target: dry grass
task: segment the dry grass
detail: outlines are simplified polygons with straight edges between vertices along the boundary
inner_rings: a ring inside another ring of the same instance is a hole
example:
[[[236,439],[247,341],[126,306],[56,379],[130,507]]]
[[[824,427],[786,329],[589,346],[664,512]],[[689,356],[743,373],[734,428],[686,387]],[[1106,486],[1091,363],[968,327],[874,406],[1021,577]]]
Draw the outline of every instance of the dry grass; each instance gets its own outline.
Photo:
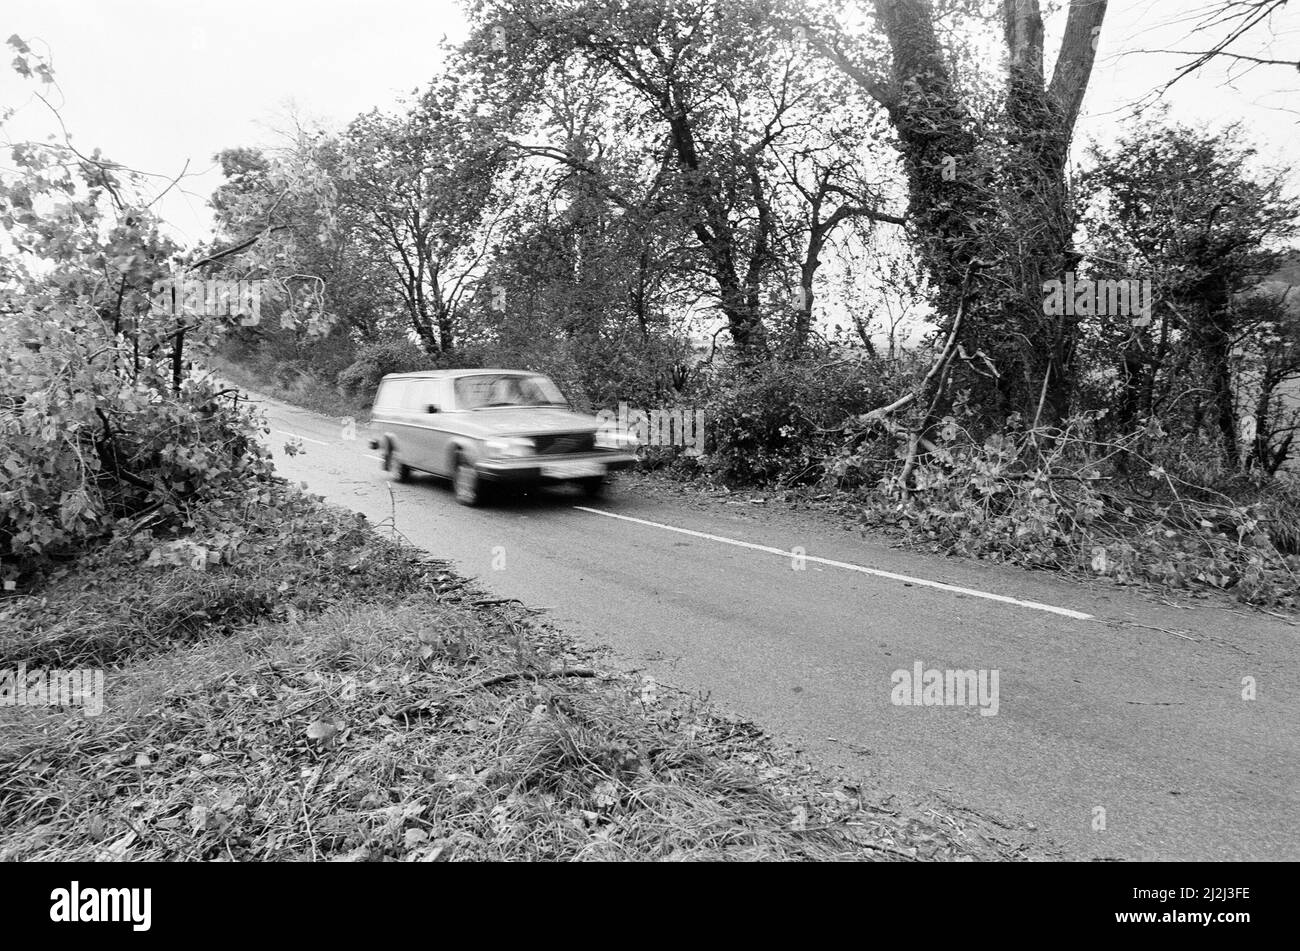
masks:
[[[872,809],[855,795],[772,748],[754,727],[717,716],[696,699],[660,688],[657,696],[643,695],[640,681],[592,667],[592,658],[554,632],[530,626],[516,614],[449,604],[434,593],[389,605],[338,606],[307,620],[256,625],[240,633],[156,654],[106,676],[106,712],[94,718],[52,709],[0,708],[0,858],[30,860],[615,860],[945,858],[1000,857],[1006,850],[948,817],[906,817]]]
[[[407,593],[427,584],[429,565],[424,557],[379,538],[360,515],[322,506],[311,497],[281,485],[267,499],[240,512],[237,519],[223,512],[219,518],[196,517],[197,528],[184,540],[169,532],[157,538],[147,533],[117,539],[84,554],[34,590],[0,596],[0,668],[26,662],[27,666],[94,667],[122,664],[138,654],[150,654],[188,640],[233,632],[252,622],[320,611],[333,604]],[[191,540],[221,553],[220,563],[191,571],[183,555],[180,565],[146,563],[152,549]]]

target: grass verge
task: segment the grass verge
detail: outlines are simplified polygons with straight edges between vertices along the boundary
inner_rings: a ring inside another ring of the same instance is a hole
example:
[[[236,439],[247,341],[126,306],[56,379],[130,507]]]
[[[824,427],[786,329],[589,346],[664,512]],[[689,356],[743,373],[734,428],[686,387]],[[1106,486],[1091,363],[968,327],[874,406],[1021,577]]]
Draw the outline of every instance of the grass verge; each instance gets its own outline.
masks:
[[[692,696],[601,666],[596,655],[516,605],[485,597],[444,565],[381,537],[359,520],[282,486],[249,504],[235,545],[203,560],[158,556],[183,544],[214,551],[200,526],[187,539],[120,539],[66,567],[42,588],[0,601],[0,671],[22,663],[105,668],[105,709],[98,717],[59,707],[0,706],[0,858],[14,860],[474,860],[958,859],[1015,857],[1018,847],[978,816],[877,808],[859,791],[811,769],[749,724],[729,718]]]

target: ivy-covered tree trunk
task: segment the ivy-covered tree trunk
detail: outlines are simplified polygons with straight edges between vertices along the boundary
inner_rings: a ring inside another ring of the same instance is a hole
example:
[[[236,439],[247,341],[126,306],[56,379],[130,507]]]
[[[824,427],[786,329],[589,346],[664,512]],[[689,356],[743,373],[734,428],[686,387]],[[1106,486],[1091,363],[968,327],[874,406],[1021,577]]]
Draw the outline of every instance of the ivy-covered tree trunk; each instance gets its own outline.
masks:
[[[441,352],[450,354],[455,348],[455,327],[454,316],[448,307],[443,306],[439,308],[438,323]]]
[[[1195,335],[1204,367],[1211,423],[1220,442],[1224,463],[1230,469],[1236,469],[1240,461],[1232,356],[1235,335],[1239,329],[1232,318],[1230,301],[1224,291],[1217,289],[1206,289],[1203,303],[1207,316],[1200,324]]]
[[[1204,369],[1211,424],[1220,442],[1224,463],[1230,469],[1236,469],[1240,461],[1234,380],[1232,365],[1234,344],[1241,330],[1236,314],[1227,277],[1217,269],[1210,269],[1203,279],[1192,285],[1195,311],[1199,311],[1199,319],[1195,320],[1192,331]],[[1208,250],[1212,261],[1220,256],[1213,249],[1218,243],[1203,235],[1197,243]]]
[[[908,219],[914,229],[922,262],[936,287],[941,329],[946,333],[958,307],[960,290],[965,272],[978,253],[986,200],[974,171],[979,168],[972,118],[954,87],[934,30],[929,0],[877,0],[876,14],[893,52],[891,83],[869,89],[884,105],[902,144],[902,162],[909,190]]]
[[[1213,402],[1215,423],[1221,443],[1225,463],[1229,469],[1237,469],[1239,462],[1238,432],[1231,366],[1231,344],[1224,338],[1206,351],[1206,359],[1209,366],[1209,379]]]
[[[1002,15],[1010,65],[1004,95],[1007,142],[979,129],[950,74],[935,29],[931,0],[875,0],[875,14],[893,55],[888,82],[856,66],[833,42],[822,46],[839,65],[886,109],[900,141],[909,194],[909,215],[923,263],[937,289],[935,302],[941,333],[948,334],[960,305],[967,273],[971,278],[960,342],[967,353],[983,353],[996,369],[995,382],[971,369],[976,361],[954,367],[954,374],[966,373],[963,383],[986,391],[978,403],[1003,416],[1015,412],[1052,423],[1069,414],[1077,326],[1072,316],[1044,313],[1042,283],[1062,276],[1074,263],[1064,170],[1068,146],[1095,56],[1095,39],[1106,10],[1106,0],[1072,0],[1062,44],[1050,85],[1043,74],[1043,25],[1038,0],[1002,0]]]
[[[1044,307],[1043,283],[1062,279],[1079,261],[1072,244],[1074,225],[1064,173],[1072,129],[1083,87],[1054,93],[1045,83],[1043,65],[1043,24],[1036,0],[1003,0],[1004,35],[1010,57],[1005,99],[1007,161],[1002,186],[1002,232],[1008,240],[1003,249],[1012,251],[998,270],[1012,278],[1005,323],[1019,333],[1018,344],[1003,362],[1015,368],[1001,377],[1005,408],[1022,412],[1028,420],[1055,424],[1068,416],[1073,392],[1078,318],[1069,312],[1051,313]],[[1061,55],[1063,61],[1083,54],[1070,44],[1092,42],[1072,9],[1073,34],[1068,26]]]
[[[762,314],[757,305],[757,293],[751,295],[734,273],[734,262],[729,251],[718,250],[716,254],[716,261],[713,275],[719,286],[720,308],[727,321],[728,329],[741,362],[753,362],[762,358],[767,352],[766,329],[762,321]]]

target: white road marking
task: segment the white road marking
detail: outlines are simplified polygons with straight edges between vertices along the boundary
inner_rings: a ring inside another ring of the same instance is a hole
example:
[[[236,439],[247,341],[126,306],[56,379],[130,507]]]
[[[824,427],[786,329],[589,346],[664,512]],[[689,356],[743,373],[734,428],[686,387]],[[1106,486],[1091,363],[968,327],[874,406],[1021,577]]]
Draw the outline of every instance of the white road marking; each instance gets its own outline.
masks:
[[[371,459],[377,461],[383,462],[385,460],[381,457],[367,454],[363,454],[367,459]]]
[[[330,445],[330,443],[290,432],[276,429],[274,432],[320,445],[326,446]]]
[[[1050,605],[928,580],[811,555],[802,555],[802,560],[931,588],[1048,612],[1078,620],[1093,620],[1092,615]],[[774,554],[788,559],[794,557],[791,551],[729,538],[581,506],[573,506],[581,511],[743,548]]]

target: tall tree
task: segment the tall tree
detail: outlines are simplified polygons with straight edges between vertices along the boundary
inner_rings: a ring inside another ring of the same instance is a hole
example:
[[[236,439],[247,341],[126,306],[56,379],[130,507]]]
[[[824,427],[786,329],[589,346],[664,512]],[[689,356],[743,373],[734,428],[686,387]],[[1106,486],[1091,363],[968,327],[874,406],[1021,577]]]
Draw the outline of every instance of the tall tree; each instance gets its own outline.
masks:
[[[337,183],[344,174],[336,143],[318,132],[299,129],[292,135],[291,144],[276,156],[259,149],[229,148],[216,155],[224,180],[209,199],[217,230],[214,252],[243,248],[218,260],[231,276],[267,275],[269,266],[281,262],[274,269],[319,293],[322,310],[339,324],[332,332],[353,334],[362,341],[374,340],[385,328],[387,295],[384,277],[364,247],[355,242],[334,240]]]
[[[606,70],[628,96],[629,133],[658,150],[667,187],[661,191],[663,205],[679,216],[691,236],[698,269],[707,276],[735,346],[743,359],[761,359],[768,351],[765,293],[781,268],[782,225],[775,202],[780,174],[774,148],[812,121],[811,105],[825,79],[808,71],[806,57],[792,46],[790,32],[769,0],[633,0],[617,4],[594,0],[567,0],[559,4],[534,0],[492,0],[476,7],[479,55],[499,66],[499,80],[518,90],[526,77],[534,84],[581,65]],[[814,261],[827,232],[851,213],[896,218],[867,205],[842,200],[843,214],[823,205],[814,242]]]
[[[339,147],[349,174],[340,182],[338,215],[341,234],[370,249],[391,273],[411,329],[429,354],[451,352],[455,347],[461,309],[481,273],[493,235],[492,220],[496,211],[491,200],[495,175],[500,169],[502,149],[493,129],[468,106],[458,77],[448,73],[435,82],[404,115],[385,115],[375,110],[354,119],[344,134]]]
[[[828,18],[802,21],[815,46],[887,112],[897,136],[909,193],[908,218],[935,291],[942,333],[950,334],[959,311],[963,313],[962,342],[990,356],[997,371],[995,416],[1015,411],[1052,423],[1068,415],[1074,379],[1077,326],[1072,316],[1044,314],[1041,282],[1073,268],[1075,261],[1064,171],[1070,142],[1091,71],[1107,0],[1072,0],[1050,82],[1044,73],[1044,27],[1038,0],[1002,0],[999,12],[1008,67],[1002,83],[1001,107],[989,116],[970,87],[954,78],[952,51],[941,43],[931,0],[873,0],[874,20],[888,47],[888,70]]]

